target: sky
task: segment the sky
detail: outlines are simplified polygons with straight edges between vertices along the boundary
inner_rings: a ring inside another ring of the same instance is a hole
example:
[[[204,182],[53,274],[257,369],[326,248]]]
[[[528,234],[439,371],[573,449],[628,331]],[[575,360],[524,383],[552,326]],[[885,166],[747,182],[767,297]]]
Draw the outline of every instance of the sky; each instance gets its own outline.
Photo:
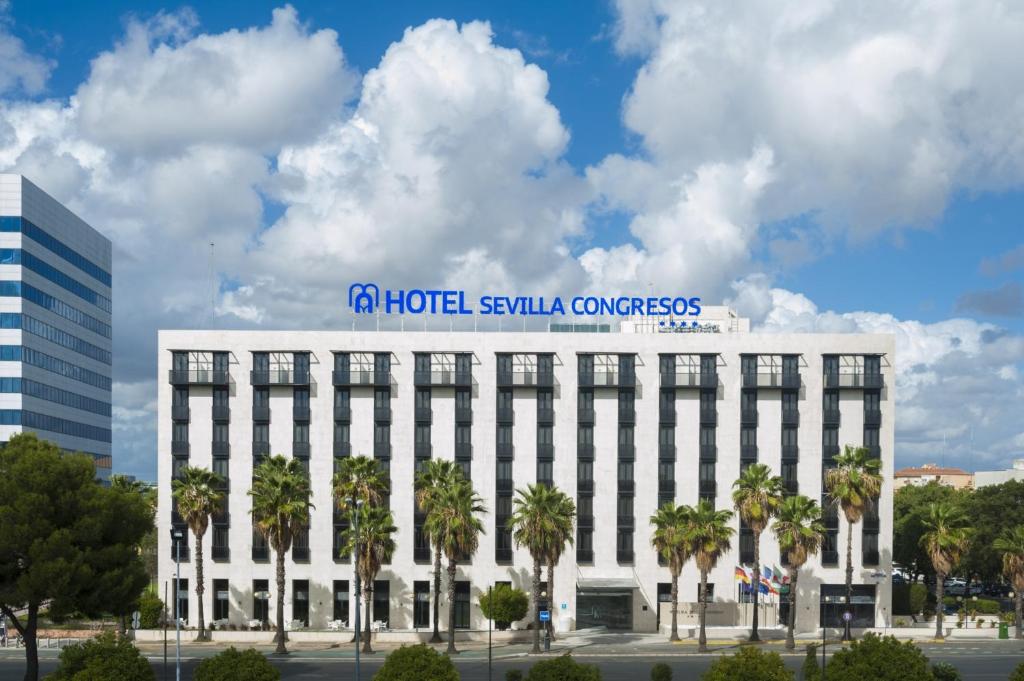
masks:
[[[1024,5],[992,1],[899,3],[640,0],[582,3],[381,2],[203,3],[0,1],[0,172],[22,172],[114,242],[114,470],[154,480],[156,471],[157,328],[351,328],[344,306],[348,282],[370,280],[392,287],[445,287],[539,295],[675,291],[734,306],[761,332],[876,332],[896,335],[896,466],[934,462],[980,470],[1004,468],[1024,453],[1024,87]]]

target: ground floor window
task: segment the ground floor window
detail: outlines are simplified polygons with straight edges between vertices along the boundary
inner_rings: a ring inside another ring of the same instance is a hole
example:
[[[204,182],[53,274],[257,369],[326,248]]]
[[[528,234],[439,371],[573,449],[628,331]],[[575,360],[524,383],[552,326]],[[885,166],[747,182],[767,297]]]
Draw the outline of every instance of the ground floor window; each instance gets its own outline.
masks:
[[[228,580],[224,579],[214,579],[213,584],[214,597],[213,604],[213,620],[223,620],[228,618],[229,606],[229,591]]]
[[[455,585],[455,598],[453,606],[455,609],[455,628],[468,629],[470,626],[470,582],[466,581],[457,581]]]
[[[341,621],[347,624],[349,619],[349,582],[346,580],[334,580],[333,585],[333,620]]]
[[[189,583],[188,579],[177,580],[177,597],[175,600],[176,605],[175,610],[175,617],[188,623],[189,615]]]
[[[253,580],[253,619],[257,620],[265,624],[269,622],[269,601],[270,597],[269,590],[269,582],[265,579]]]
[[[308,580],[293,580],[292,609],[292,619],[298,621],[302,622],[304,626],[309,626],[309,584]]]
[[[579,590],[577,594],[576,612],[577,628],[587,628],[604,626],[611,630],[632,630],[633,594],[631,590]]]
[[[846,584],[823,584],[821,588],[819,622],[824,622],[826,627],[837,628],[844,626],[843,613],[848,612],[852,613],[851,627],[856,628],[864,628],[873,627],[875,623],[875,585],[853,585],[851,603],[846,603]]]
[[[657,599],[658,605],[656,613],[657,617],[657,626],[660,630],[661,620],[661,603],[671,603],[672,589],[671,581],[666,583],[657,583]],[[670,618],[671,613],[670,609],[666,612]]]
[[[373,618],[374,622],[383,622],[386,626],[389,622],[389,612],[390,582],[387,580],[375,580],[373,586],[373,591],[372,595],[373,601]]]
[[[431,618],[430,585],[429,581],[414,581],[414,628],[429,628],[431,625]]]

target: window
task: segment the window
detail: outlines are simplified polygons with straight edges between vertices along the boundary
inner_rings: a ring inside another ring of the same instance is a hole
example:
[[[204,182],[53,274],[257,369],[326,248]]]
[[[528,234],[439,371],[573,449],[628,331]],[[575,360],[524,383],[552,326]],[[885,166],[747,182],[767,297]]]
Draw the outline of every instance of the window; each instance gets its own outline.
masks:
[[[634,426],[619,426],[618,433],[618,442],[620,446],[632,446],[634,443]]]
[[[390,582],[387,580],[376,580],[373,584],[372,598],[373,616],[373,620],[383,622],[389,625],[390,617],[389,605],[390,593]]]
[[[879,429],[876,427],[866,427],[864,430],[864,446],[870,448],[877,448],[879,445]]]
[[[550,426],[538,426],[537,431],[537,445],[552,445],[553,441],[553,428]]]
[[[750,410],[757,410],[757,395],[756,391],[750,390],[743,390],[741,393],[741,409],[745,411]]]
[[[825,374],[839,374],[839,360],[838,356],[832,355],[823,356],[823,369]]]
[[[341,409],[350,409],[351,405],[351,392],[349,388],[336,387],[334,395],[334,406]],[[429,391],[428,393],[428,407],[429,405]]]
[[[471,409],[472,405],[472,394],[471,390],[460,389],[455,391],[455,405],[456,409]]]
[[[675,443],[675,428],[672,426],[659,426],[659,445],[664,446],[673,446]]]
[[[513,391],[510,389],[499,389],[497,392],[497,409],[511,409],[513,406]]]
[[[586,496],[581,496],[578,501],[577,508],[578,516],[588,517],[593,516],[593,497],[588,495]]]
[[[781,444],[785,447],[791,446],[796,447],[798,443],[798,429],[791,427],[784,427],[781,432]]]
[[[675,373],[676,359],[675,355],[661,355],[659,358],[659,372],[662,374],[666,374],[671,375]]]
[[[172,395],[172,405],[178,407],[187,407],[189,404],[189,390],[187,386],[183,387],[174,387]]]
[[[470,582],[466,581],[456,581],[454,606],[455,610],[455,629],[468,629],[470,626]]]
[[[538,411],[543,410],[548,410],[553,409],[553,392],[549,390],[541,390],[537,392],[537,405]]]
[[[468,353],[459,353],[455,355],[455,370],[457,374],[469,374],[472,369],[472,355]]]
[[[428,628],[432,626],[430,614],[431,610],[430,583],[426,581],[414,581],[414,628]]]
[[[346,580],[333,580],[333,619],[337,621],[341,621],[347,624],[349,620],[349,582]]]
[[[823,446],[828,447],[838,447],[838,428],[825,428],[823,431]]]
[[[414,372],[424,374],[429,373],[431,369],[431,357],[429,353],[414,353]]]
[[[633,531],[619,529],[617,532],[617,551],[621,554],[627,553],[631,554],[633,549]]]
[[[594,431],[593,426],[588,426],[580,425],[578,428],[578,444],[583,445],[593,445],[593,435]]]
[[[741,446],[756,446],[757,437],[757,428],[742,427],[740,432],[741,438]]]
[[[229,610],[229,593],[228,580],[224,579],[213,579],[213,586],[214,595],[213,606],[213,620],[224,620],[228,618]]]
[[[617,516],[622,517],[632,517],[634,514],[634,498],[631,496],[619,496],[617,499]]]
[[[269,580],[263,579],[253,580],[253,618],[265,624],[269,621],[269,606],[270,602],[269,585]]]
[[[553,482],[553,461],[537,460],[537,479],[538,483],[543,483],[548,484]]]
[[[828,411],[835,411],[839,410],[839,395],[838,391],[825,391],[823,394],[823,410]]]
[[[513,431],[511,426],[503,425],[498,425],[496,431],[496,436],[498,445],[504,444],[511,445],[512,443],[512,433]]]
[[[308,580],[293,580],[292,609],[292,619],[300,621],[307,627],[309,626],[309,584]]]
[[[782,358],[782,371],[784,375],[794,375],[799,373],[799,355],[784,355]]]
[[[659,392],[659,408],[663,411],[671,411],[675,409],[676,394],[674,390],[663,390]]]
[[[673,462],[659,462],[658,473],[659,480],[662,481],[669,482],[674,481],[675,466]]]
[[[350,424],[335,423],[334,428],[334,441],[340,443],[346,443],[350,442]]]
[[[229,429],[227,424],[219,422],[213,424],[213,428],[212,432],[213,438],[213,442],[220,443],[227,443],[229,440]]]
[[[701,483],[715,483],[715,464],[711,463],[703,462],[699,464],[699,479]]]
[[[266,423],[253,423],[253,443],[269,443],[269,425]]]
[[[377,388],[374,392],[374,405],[375,409],[380,409],[390,407],[390,389],[386,388]]]
[[[757,367],[758,359],[756,355],[753,356],[749,355],[741,356],[741,373],[744,375],[757,374]]]
[[[390,373],[390,361],[391,357],[390,353],[374,353],[374,370],[378,373]]]
[[[586,355],[582,354],[578,356],[578,370],[580,375],[592,375],[594,372],[594,357],[591,355]]]
[[[172,425],[172,441],[177,442],[188,442],[189,436],[189,428],[187,422],[174,422]]]
[[[253,388],[253,407],[269,407],[269,388]]]
[[[229,391],[224,388],[213,388],[213,407],[227,407],[229,404]]]
[[[578,396],[578,407],[582,410],[592,410],[594,407],[594,393],[590,390],[580,390]]]
[[[782,408],[784,412],[789,411],[795,412],[798,408],[798,393],[795,391],[786,391],[782,393]]]
[[[635,393],[631,391],[620,391],[618,395],[618,403],[620,411],[623,410],[627,411],[635,409]],[[662,395],[666,395],[663,391]],[[667,394],[673,394],[672,392]]]
[[[308,388],[294,388],[294,406],[301,408],[309,408],[310,393]]]
[[[224,457],[213,457],[212,462],[212,471],[226,480],[229,476],[229,459]]]
[[[455,440],[456,444],[471,444],[471,427],[467,425],[456,425],[455,430]]]
[[[714,375],[717,370],[717,355],[701,355],[700,361],[701,373],[706,375],[709,374]]]
[[[390,444],[390,424],[375,424],[374,431],[374,444]]]
[[[635,356],[631,354],[625,354],[623,355],[619,355],[618,359],[619,363],[619,371],[622,376],[630,376],[634,374],[635,366]]]
[[[185,621],[187,623],[189,619],[189,579],[174,580],[177,581],[177,596],[175,600],[175,611],[174,616]]]
[[[703,446],[714,446],[716,443],[716,429],[713,427],[701,427],[700,432],[700,444]]]
[[[347,373],[350,371],[350,355],[347,353],[334,353],[334,370],[337,371]]]
[[[633,482],[634,465],[633,461],[618,461],[618,480],[621,482]]]
[[[511,460],[499,460],[496,464],[496,478],[498,482],[505,481],[511,482],[512,478],[512,470],[513,468]]]
[[[593,462],[588,460],[580,460],[578,463],[578,481],[583,482],[593,482]]]
[[[264,373],[269,371],[269,353],[263,352],[255,352],[253,355],[253,371],[259,373]]]
[[[416,445],[430,445],[431,441],[431,426],[426,424],[417,424],[414,428],[414,441]]]
[[[786,486],[795,485],[797,484],[797,466],[796,462],[784,461],[781,464],[781,476]]]
[[[879,356],[866,355],[864,358],[864,371],[866,375],[879,375],[881,372],[881,357]]]

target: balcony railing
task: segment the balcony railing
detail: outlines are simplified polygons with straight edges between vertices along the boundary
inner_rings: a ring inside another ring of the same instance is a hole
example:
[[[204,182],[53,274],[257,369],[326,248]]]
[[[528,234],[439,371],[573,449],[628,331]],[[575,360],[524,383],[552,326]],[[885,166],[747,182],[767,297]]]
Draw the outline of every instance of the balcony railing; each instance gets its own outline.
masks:
[[[865,425],[872,426],[878,426],[881,422],[881,409],[865,409],[864,418]]]
[[[308,546],[303,547],[293,545],[292,550],[292,558],[294,562],[308,562],[310,557],[310,550]]]
[[[508,478],[500,478],[496,480],[496,491],[500,493],[505,492],[512,492],[514,488],[514,483],[512,479]]]
[[[190,445],[188,441],[178,441],[172,440],[171,449],[173,455],[190,455]]]
[[[514,447],[513,443],[498,442],[496,445],[496,454],[497,458],[506,459],[514,457]]]
[[[799,449],[797,445],[782,445],[782,460],[787,461],[796,461],[799,457]]]
[[[543,485],[552,490],[555,486],[554,483],[553,478],[547,477],[538,477],[536,483],[538,485]]]
[[[495,562],[505,563],[513,561],[513,552],[512,548],[499,548],[501,547],[495,549]]]
[[[699,388],[710,389],[717,388],[718,384],[718,379],[717,372],[707,372],[693,371],[691,372],[682,372],[662,373],[660,381],[662,387],[667,388]]]
[[[350,442],[346,441],[333,441],[333,455],[336,457],[346,457],[351,456],[352,447]]]
[[[879,373],[865,373],[861,371],[847,373],[827,372],[823,374],[823,384],[826,389],[880,389],[884,387],[884,382],[883,375]]]
[[[550,387],[554,385],[554,377],[553,372],[527,371],[515,371],[511,372],[499,372],[497,375],[497,383],[498,387]]]
[[[551,461],[554,457],[554,445],[549,443],[537,443],[537,458],[540,460]]]
[[[716,408],[710,408],[704,407],[700,409],[700,423],[703,425],[716,425],[718,420],[718,413]]]
[[[392,451],[391,444],[389,443],[376,442],[374,445],[374,458],[383,459],[390,459]]]
[[[658,487],[659,493],[664,494],[674,494],[676,489],[676,485],[675,480],[659,480]]]
[[[230,443],[222,441],[213,441],[211,444],[211,453],[215,456],[228,456],[230,453]]]
[[[230,550],[228,546],[212,545],[212,557],[214,561],[226,561],[230,560]]]
[[[173,385],[228,385],[230,382],[230,372],[223,370],[199,369],[177,370],[173,369],[169,371],[169,383]]]
[[[635,524],[635,519],[633,515],[617,515],[617,527],[622,528],[633,528]]]
[[[253,406],[252,411],[252,417],[254,422],[269,422],[271,417],[271,411],[269,406]]]
[[[594,519],[592,515],[580,515],[577,519],[577,525],[579,529],[593,529],[594,525]]]
[[[839,555],[838,551],[833,551],[825,550],[821,552],[822,560],[822,565],[827,565],[831,566],[839,564]]]
[[[782,424],[785,426],[799,426],[799,410],[796,408],[784,408],[782,411]]]
[[[459,460],[464,460],[471,459],[472,457],[473,448],[471,443],[463,442],[455,443],[455,458]]]
[[[580,424],[593,424],[595,421],[595,410],[592,408],[586,408],[580,407],[578,411],[577,419]]]
[[[374,421],[379,423],[384,422],[390,422],[392,418],[392,411],[391,407],[374,407]]]
[[[772,372],[742,373],[742,387],[747,388],[786,388],[788,389],[800,387],[800,379],[799,374],[783,374],[781,371]]]
[[[251,384],[255,386],[269,386],[273,385],[290,386],[296,386],[309,385],[312,381],[309,370],[298,371],[291,369],[271,369],[269,370],[254,370],[250,372],[250,376]]]
[[[636,452],[635,445],[631,444],[626,444],[620,443],[618,446],[618,458],[621,460],[635,460],[636,456]]]
[[[579,386],[584,387],[612,387],[627,388],[636,386],[636,377],[634,372],[621,372],[617,370],[600,370],[596,369],[591,373],[580,373],[578,379]]]
[[[253,457],[261,456],[268,456],[270,453],[270,442],[254,441],[252,445]]]
[[[333,417],[336,422],[349,423],[351,420],[351,406],[344,406],[338,405],[334,407]]]
[[[586,443],[578,443],[577,448],[577,458],[585,460],[594,460],[594,445]]]
[[[466,425],[472,424],[473,420],[473,411],[471,407],[455,407],[455,423]]]
[[[840,425],[840,410],[836,408],[828,408],[823,410],[823,424],[829,426],[836,426]]]
[[[783,487],[785,494],[790,495],[797,495],[799,487],[797,480],[791,480],[783,480]]]
[[[635,490],[635,484],[633,480],[621,480],[621,478],[618,482],[618,490],[620,494],[624,494],[631,495]]]
[[[758,449],[757,445],[741,445],[740,452],[741,461],[754,462],[758,459]]]
[[[431,560],[431,546],[414,546],[414,561],[422,563],[427,562]]]
[[[758,422],[758,410],[755,408],[746,408],[741,410],[741,424],[747,425],[756,426]]]
[[[617,550],[617,562],[622,563],[629,563],[633,562],[634,558],[634,554],[633,550]]]
[[[593,550],[577,549],[576,554],[577,562],[582,563],[593,563],[594,557]]]
[[[177,421],[183,421],[187,422],[190,421],[190,408],[186,405],[176,405],[172,407],[172,420]]]
[[[659,459],[667,461],[674,461],[676,458],[676,446],[673,444],[659,444]]]
[[[332,381],[333,385],[342,387],[349,386],[380,386],[382,387],[391,385],[392,377],[390,371],[365,370],[334,370],[332,373]]]
[[[619,407],[618,414],[619,422],[625,424],[634,424],[636,420],[636,413],[635,408],[625,407]]]
[[[699,493],[702,495],[715,495],[717,487],[716,481],[701,480],[699,483]]]
[[[417,458],[430,458],[432,455],[432,444],[428,442],[414,442],[414,456]]]
[[[539,424],[548,425],[554,425],[555,413],[553,408],[538,408],[537,413],[537,420]]]
[[[299,422],[310,422],[310,408],[308,405],[304,406],[300,405],[293,405],[293,420]]]
[[[229,422],[231,411],[229,406],[223,405],[214,405],[212,408],[212,419],[216,422]]]
[[[265,546],[253,546],[251,552],[251,557],[252,561],[265,562],[269,561],[269,547]]]
[[[503,408],[497,408],[496,413],[496,423],[504,425],[510,425],[514,423],[514,410],[508,406]]]
[[[881,447],[876,445],[866,446],[870,458],[879,459],[881,458]]]
[[[292,450],[293,456],[307,458],[310,456],[311,448],[309,442],[293,442]]]
[[[799,389],[801,386],[801,378],[799,373],[793,372],[788,373],[784,372],[782,375],[782,389]]]
[[[578,492],[583,493],[593,493],[594,487],[594,483],[593,479],[577,479],[577,488]]]
[[[420,371],[414,371],[414,385],[424,387],[444,387],[449,386],[464,387],[468,387],[472,385],[472,376],[471,372],[463,371],[458,371],[451,369],[444,369],[442,370]]]
[[[699,454],[700,460],[704,462],[715,462],[717,458],[717,449],[716,445],[707,445],[701,444]]]
[[[675,425],[677,421],[676,409],[673,407],[669,408],[659,408],[659,423],[665,425]]]

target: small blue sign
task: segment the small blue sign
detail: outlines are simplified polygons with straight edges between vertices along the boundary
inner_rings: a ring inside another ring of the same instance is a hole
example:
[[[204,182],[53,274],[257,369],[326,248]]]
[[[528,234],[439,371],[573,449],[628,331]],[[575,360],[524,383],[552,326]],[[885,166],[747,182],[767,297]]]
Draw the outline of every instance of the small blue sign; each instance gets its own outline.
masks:
[[[546,610],[541,610],[539,613],[539,618],[541,622],[546,622],[550,621],[551,617],[550,615],[550,611]]]

